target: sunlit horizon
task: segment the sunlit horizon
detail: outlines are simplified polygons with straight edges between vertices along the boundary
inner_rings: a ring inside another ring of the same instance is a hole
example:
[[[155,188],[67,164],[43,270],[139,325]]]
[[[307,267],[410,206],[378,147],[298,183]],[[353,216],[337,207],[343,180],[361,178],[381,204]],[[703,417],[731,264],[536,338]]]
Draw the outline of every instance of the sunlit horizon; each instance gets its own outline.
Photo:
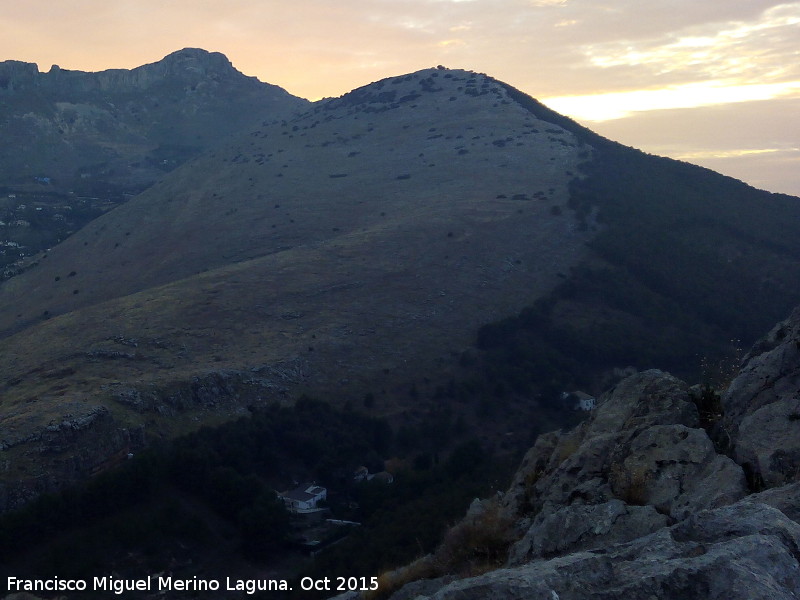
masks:
[[[621,142],[653,152],[668,147],[673,157],[696,156],[700,148],[715,152],[713,168],[771,190],[800,195],[800,157],[789,151],[763,152],[794,147],[800,135],[800,1],[709,0],[702,3],[686,0],[665,4],[635,4],[614,0],[599,4],[590,0],[408,0],[401,2],[298,0],[293,4],[243,0],[219,3],[178,0],[168,3],[145,0],[117,0],[112,3],[83,0],[68,5],[41,0],[0,0],[0,59],[35,62],[44,73],[55,63],[64,69],[90,71],[138,67],[190,46],[225,54],[237,70],[310,100],[335,97],[371,82],[440,65],[483,72],[516,87],[558,111]],[[671,128],[665,125],[666,118],[678,118]],[[723,141],[716,141],[716,131],[724,131]]]

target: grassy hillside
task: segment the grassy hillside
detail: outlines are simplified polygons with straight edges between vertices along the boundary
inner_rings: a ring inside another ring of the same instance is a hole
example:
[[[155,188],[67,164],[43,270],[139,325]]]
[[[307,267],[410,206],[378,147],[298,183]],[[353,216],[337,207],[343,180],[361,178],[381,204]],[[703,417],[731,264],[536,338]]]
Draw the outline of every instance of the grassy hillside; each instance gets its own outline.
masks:
[[[409,432],[426,419],[442,424],[432,432],[472,431],[485,443],[508,450],[526,445],[535,429],[564,422],[560,393],[581,387],[595,393],[613,380],[615,368],[660,366],[696,380],[702,362],[714,364],[765,329],[798,302],[798,199],[768,194],[700,168],[644,154],[605,140],[491,78],[469,72],[432,69],[375,83],[286,120],[267,121],[171,173],[151,189],[96,220],[39,259],[38,265],[0,286],[0,315],[4,419],[1,439],[14,467],[4,475],[15,486],[7,495],[12,501],[93,472],[126,448],[231,419],[272,401],[290,402],[306,392],[367,409]],[[429,450],[435,452],[455,440],[436,434]]]
[[[537,120],[486,78],[470,72],[429,70],[376,83],[338,99],[325,102],[289,121],[270,121],[180,168],[146,192],[89,224],[39,260],[38,265],[0,286],[3,360],[5,434],[10,453],[29,464],[27,450],[51,421],[59,423],[103,406],[109,427],[104,445],[122,447],[129,434],[114,434],[113,425],[153,438],[240,414],[246,404],[307,393],[331,395],[338,402],[360,403],[370,393],[374,412],[400,420],[443,409],[436,389],[458,370],[458,358],[482,323],[515,312],[558,284],[560,277],[586,255],[585,243],[595,232],[581,231],[567,203],[569,182],[587,149],[564,129]],[[48,467],[28,464],[37,473],[65,464],[53,454],[44,454]],[[193,384],[233,378],[238,385]],[[96,459],[86,456],[77,470],[83,470]]]
[[[560,394],[580,388],[595,394],[610,385],[625,367],[668,369],[692,382],[721,383],[738,352],[800,302],[800,199],[762,192],[702,168],[653,156],[605,140],[508,86],[472,72],[431,70],[374,83],[286,121],[272,120],[177,169],[152,189],[97,219],[0,288],[2,449],[6,464],[1,498],[7,507],[88,477],[88,485],[40,500],[0,521],[0,549],[19,573],[99,574],[175,568],[188,576],[213,569],[244,575],[278,573],[370,575],[433,548],[445,524],[460,515],[472,497],[498,487],[507,461],[537,433],[578,418]],[[299,561],[272,489],[309,477],[338,490],[331,500],[337,516],[361,520],[364,527],[311,564]],[[362,463],[377,471],[391,455],[398,470],[394,487],[354,486],[351,471]],[[309,391],[325,403],[302,399]]]

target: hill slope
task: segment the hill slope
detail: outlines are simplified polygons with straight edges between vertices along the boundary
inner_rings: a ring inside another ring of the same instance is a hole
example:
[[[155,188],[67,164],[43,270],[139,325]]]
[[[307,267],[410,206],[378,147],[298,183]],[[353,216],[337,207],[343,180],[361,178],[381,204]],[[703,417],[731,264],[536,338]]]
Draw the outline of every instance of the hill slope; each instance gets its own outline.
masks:
[[[701,375],[707,383],[722,384],[730,376],[742,347],[753,342],[763,329],[789,311],[800,295],[800,244],[798,234],[800,203],[795,197],[756,190],[736,180],[687,163],[649,155],[605,139],[555,113],[520,92],[510,89],[511,96],[538,116],[558,123],[595,148],[591,161],[581,165],[582,178],[572,181],[569,204],[581,222],[594,213],[603,228],[590,243],[593,259],[582,264],[554,293],[528,307],[518,315],[486,326],[479,332],[478,343],[487,353],[488,369],[521,390],[536,378],[591,387],[598,393],[605,385],[597,379],[612,367],[664,368],[695,381]]]
[[[457,362],[482,324],[478,357],[484,373],[472,389],[501,406],[519,402],[493,417],[505,427],[530,429],[520,415],[537,414],[543,385],[554,391],[576,383],[581,364],[594,376],[632,359],[687,361],[687,352],[705,352],[764,327],[762,320],[800,300],[798,249],[788,234],[800,219],[798,200],[762,193],[708,171],[643,154],[608,142],[491,78],[469,72],[432,69],[371,84],[285,121],[271,120],[180,167],[144,193],[94,221],[40,259],[37,266],[0,286],[4,448],[14,465],[5,477],[25,481],[8,499],[98,470],[149,438],[176,433],[242,413],[246,406],[312,393],[341,404],[376,397],[375,411],[390,415],[446,407],[436,387],[464,374]],[[660,340],[643,358],[639,349],[652,339]],[[734,318],[719,318],[727,303]],[[766,306],[765,315],[750,314],[756,306]],[[515,389],[511,399],[503,391],[509,382]]]
[[[569,182],[588,149],[560,127],[539,120],[508,98],[502,88],[482,75],[431,70],[382,82],[320,105],[289,122],[270,122],[177,170],[147,192],[93,222],[52,251],[33,268],[2,286],[3,377],[12,383],[4,392],[6,441],[13,451],[29,434],[69,415],[88,414],[101,404],[112,421],[157,433],[187,426],[154,416],[177,411],[172,389],[195,377],[232,377],[247,390],[223,389],[205,396],[189,390],[187,404],[205,420],[209,413],[235,411],[246,401],[268,400],[289,382],[304,390],[358,400],[368,391],[389,393],[380,409],[389,412],[413,403],[407,394],[409,379],[454,359],[470,342],[478,325],[514,311],[554,287],[563,273],[583,258],[590,233],[578,231],[566,208]],[[219,396],[243,396],[220,411]],[[239,374],[255,368],[257,384]],[[116,446],[129,443],[109,433]]]

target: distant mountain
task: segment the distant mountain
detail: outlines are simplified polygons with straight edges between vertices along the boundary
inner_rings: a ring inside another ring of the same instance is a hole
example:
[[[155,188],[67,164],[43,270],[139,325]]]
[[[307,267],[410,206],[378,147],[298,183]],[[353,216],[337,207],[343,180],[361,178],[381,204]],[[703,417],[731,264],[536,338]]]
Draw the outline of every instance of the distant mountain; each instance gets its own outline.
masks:
[[[336,404],[365,407],[400,424],[424,417],[440,424],[428,438],[446,437],[456,422],[495,440],[525,436],[562,390],[596,386],[618,367],[643,368],[658,360],[679,371],[723,349],[732,337],[754,336],[800,301],[799,199],[768,194],[698,167],[642,154],[599,137],[499,81],[468,71],[430,69],[369,84],[339,98],[317,102],[298,116],[266,120],[175,169],[143,193],[93,221],[0,287],[0,376],[4,383],[0,440],[8,459],[6,504],[106,467],[145,442],[246,413],[248,407],[311,394]],[[133,70],[119,80],[140,83],[151,78]],[[178,76],[162,84],[188,94]]]
[[[0,62],[0,129],[4,142],[0,151],[0,186],[32,185],[37,177],[62,191],[84,189],[98,185],[129,187],[146,186],[188,158],[242,127],[268,117],[284,116],[306,105],[306,101],[292,96],[282,89],[243,75],[233,67],[224,55],[197,49],[184,49],[169,55],[160,61],[130,70],[118,69],[93,73],[61,69],[55,65],[47,72],[39,72],[36,64],[13,61]]]
[[[135,195],[179,165],[237,131],[266,120],[286,117],[309,104],[279,88],[244,75],[234,68],[224,55],[197,49],[183,49],[155,63],[129,70],[119,69],[93,73],[66,70],[54,65],[48,72],[39,72],[36,64],[13,61],[0,62],[0,188],[0,239],[17,244],[1,249],[0,266],[7,265],[6,277],[18,272],[18,257],[31,255],[62,240],[96,216]]]

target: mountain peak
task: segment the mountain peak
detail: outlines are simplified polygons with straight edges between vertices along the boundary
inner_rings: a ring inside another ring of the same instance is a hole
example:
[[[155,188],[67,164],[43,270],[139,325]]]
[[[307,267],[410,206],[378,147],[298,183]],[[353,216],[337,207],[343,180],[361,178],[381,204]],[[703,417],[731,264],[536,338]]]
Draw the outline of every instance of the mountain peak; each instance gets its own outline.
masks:
[[[169,54],[160,60],[131,69],[111,69],[95,72],[65,69],[54,63],[48,72],[40,72],[37,64],[11,60],[0,62],[0,92],[5,91],[10,92],[37,87],[48,90],[61,90],[66,86],[84,91],[96,89],[105,90],[124,88],[146,89],[155,84],[168,80],[188,82],[235,80],[250,85],[259,83],[257,78],[246,76],[236,69],[224,54],[197,48],[185,48]]]
[[[125,88],[146,89],[154,85],[164,82],[198,83],[207,80],[220,82],[224,80],[256,84],[260,82],[254,77],[248,77],[236,70],[226,56],[217,52],[211,52],[197,48],[185,48],[170,54],[158,61],[130,69],[111,69],[94,73],[67,70],[54,65],[50,72],[42,76],[49,85],[59,85],[66,80],[73,84],[80,80],[80,87],[87,89],[116,89]]]
[[[185,48],[169,54],[159,61],[139,67],[133,71],[154,71],[160,76],[186,76],[193,77],[205,75],[215,72],[221,74],[235,74],[243,76],[239,71],[235,69],[230,61],[224,54],[217,52],[211,52],[198,48]]]
[[[258,81],[239,72],[223,54],[196,48],[183,48],[155,62],[130,69],[112,69],[96,72],[66,69],[55,64],[46,72],[40,72],[36,64],[17,61],[0,62],[0,120],[5,149],[0,151],[0,185],[24,185],[44,173],[58,192],[82,192],[91,197],[99,197],[101,190],[113,189],[115,198],[124,197],[116,186],[123,186],[125,194],[131,195],[208,146],[243,127],[250,127],[264,119],[291,114],[307,106],[307,101],[292,96],[279,87]]]
[[[325,110],[343,109],[372,113],[404,107],[438,106],[437,110],[451,111],[464,100],[480,100],[468,104],[477,105],[484,105],[484,109],[491,110],[501,105],[507,105],[511,102],[499,82],[483,74],[465,70],[435,67],[397,76],[386,78],[360,87],[338,98],[328,100],[325,105]]]
[[[53,69],[51,89],[40,86],[41,117],[31,119],[31,95],[19,94],[19,124],[0,159],[9,179],[23,175],[20,194],[41,195],[40,181],[91,200],[100,185],[156,184],[96,219],[47,252],[36,265],[3,284],[0,323],[1,380],[17,382],[3,390],[3,403],[18,412],[2,426],[20,440],[40,440],[52,416],[69,404],[109,407],[109,430],[127,430],[146,419],[151,432],[179,430],[195,416],[173,405],[177,386],[204,408],[207,397],[189,382],[241,373],[242,390],[212,384],[214,409],[233,416],[249,402],[270,403],[274,394],[316,393],[344,402],[380,391],[386,411],[417,410],[417,393],[407,394],[415,374],[431,373],[443,383],[466,374],[458,357],[478,356],[488,373],[505,372],[503,386],[476,388],[475,395],[491,389],[534,412],[571,382],[603,380],[620,365],[646,365],[661,356],[687,371],[699,348],[718,350],[717,331],[732,335],[797,298],[800,270],[792,259],[800,251],[790,230],[800,210],[671,160],[659,159],[607,142],[500,81],[473,71],[432,68],[377,81],[342,96],[310,104],[276,91],[271,101],[262,84],[237,72],[223,55],[188,47],[139,68],[91,74]],[[33,456],[37,451],[19,441],[15,456]],[[289,380],[265,378],[274,371],[295,373]],[[246,388],[260,371],[266,388]],[[57,473],[68,461],[57,458],[46,467]],[[54,148],[55,157],[44,161],[38,148]],[[440,397],[431,378],[430,400]]]
[[[202,48],[190,47],[185,47],[185,48],[175,51],[165,56],[162,60],[166,61],[169,60],[179,59],[183,58],[206,59],[213,56],[216,57],[221,57],[227,62],[229,62],[227,58],[224,54],[217,52],[212,52]]]

